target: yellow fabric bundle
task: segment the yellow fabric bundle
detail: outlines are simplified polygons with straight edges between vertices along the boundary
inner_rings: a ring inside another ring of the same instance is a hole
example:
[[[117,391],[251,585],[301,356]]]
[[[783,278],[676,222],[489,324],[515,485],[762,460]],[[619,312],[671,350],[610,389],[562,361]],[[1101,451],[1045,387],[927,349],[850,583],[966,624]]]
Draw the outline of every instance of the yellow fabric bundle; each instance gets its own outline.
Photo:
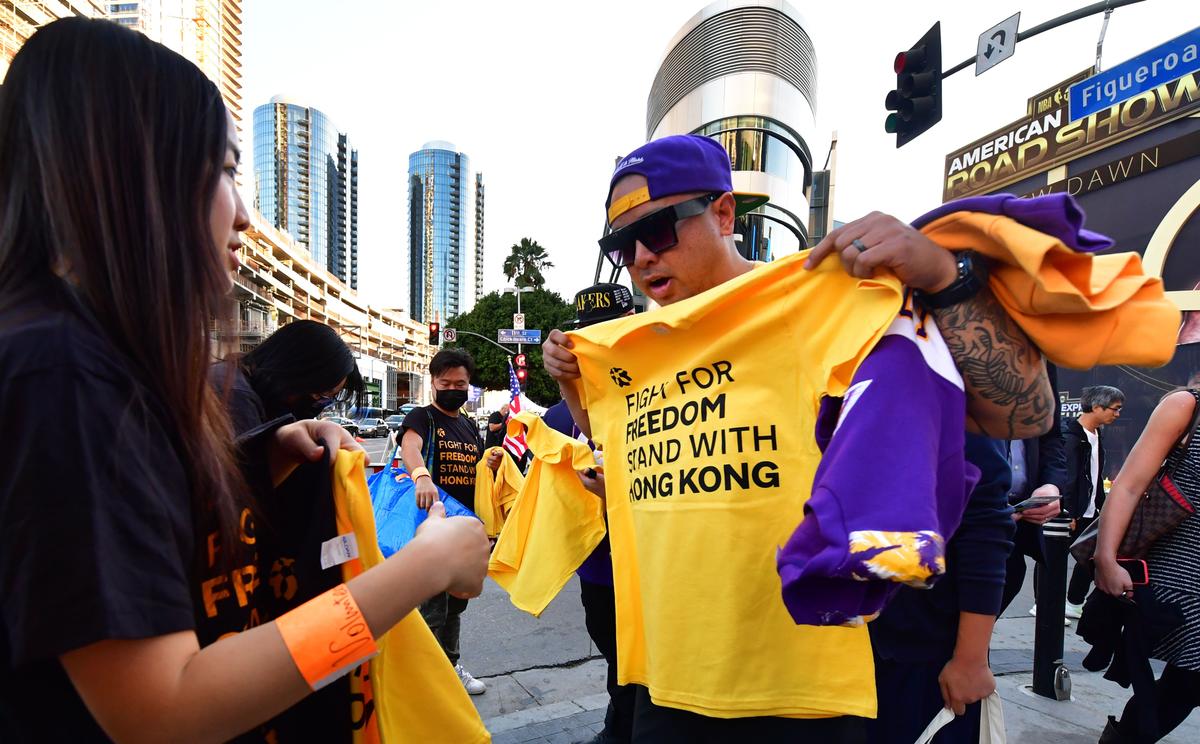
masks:
[[[536,616],[541,613],[583,561],[599,544],[606,532],[601,500],[584,487],[575,473],[595,466],[593,454],[587,445],[552,429],[536,416],[525,411],[509,421],[509,432],[513,434],[527,426],[526,442],[534,457],[515,505],[508,517],[489,562],[489,575],[508,592],[513,605]]]
[[[1085,370],[1097,365],[1129,364],[1139,366],[1161,366],[1172,358],[1181,317],[1179,309],[1165,296],[1161,279],[1144,274],[1139,255],[1132,253],[1098,255],[1072,250],[1055,237],[1026,226],[1009,217],[973,212],[954,212],[930,223],[921,229],[929,238],[951,250],[972,249],[994,261],[989,284],[998,301],[1050,360],[1062,366]]]
[[[500,447],[493,447],[485,451],[483,457],[476,466],[476,473],[474,502],[476,515],[482,520],[488,536],[494,538],[499,535],[525,480],[524,476],[512,458]],[[501,452],[501,463],[495,474],[487,465],[487,461],[493,452]]]
[[[364,711],[373,702],[374,712],[354,734],[354,744],[423,744],[440,741],[480,744],[492,740],[449,661],[421,616],[414,610],[376,641],[380,652],[356,672],[351,681],[353,694],[361,696]],[[372,505],[366,482],[364,452],[337,451],[334,466],[333,490],[338,534],[355,533],[360,556],[342,565],[343,575],[347,581],[385,560],[377,544]]]

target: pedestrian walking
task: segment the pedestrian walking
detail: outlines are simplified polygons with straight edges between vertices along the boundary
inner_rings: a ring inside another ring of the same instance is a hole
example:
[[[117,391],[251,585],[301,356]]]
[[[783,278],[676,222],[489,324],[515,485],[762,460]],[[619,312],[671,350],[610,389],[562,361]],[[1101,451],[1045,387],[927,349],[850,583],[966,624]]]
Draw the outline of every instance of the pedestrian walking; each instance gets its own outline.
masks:
[[[1041,565],[1044,561],[1045,547],[1042,526],[1061,512],[1061,494],[1067,482],[1065,444],[1060,425],[1060,405],[1054,408],[1055,423],[1051,429],[1040,437],[1007,442],[1012,481],[1007,499],[1014,508],[1013,518],[1016,523],[1014,546],[1007,564],[1004,594],[1001,609],[1001,615],[1020,592],[1024,584],[1027,569],[1026,557],[1034,560],[1034,587],[1035,601]],[[1052,386],[1057,390],[1057,374],[1054,365],[1048,363],[1047,370]],[[1035,498],[1047,501],[1024,506]]]
[[[505,432],[506,426],[509,416],[509,404],[506,402],[496,411],[489,415],[487,426],[487,433],[485,439],[485,449],[501,446],[505,437]]]
[[[1077,418],[1065,418],[1061,424],[1065,444],[1067,477],[1063,492],[1063,507],[1071,517],[1071,535],[1073,539],[1085,530],[1098,518],[1106,497],[1103,485],[1106,464],[1102,433],[1103,427],[1112,423],[1120,416],[1125,400],[1124,393],[1115,387],[1101,385],[1085,388],[1081,396],[1082,414]],[[1084,563],[1076,563],[1068,584],[1066,611],[1067,618],[1080,618],[1085,600],[1092,581],[1092,568]]]
[[[1145,557],[1149,587],[1154,602],[1172,607],[1182,615],[1183,622],[1158,640],[1149,655],[1167,663],[1150,696],[1135,694],[1127,703],[1119,720],[1111,717],[1100,740],[1101,744],[1156,742],[1174,730],[1200,703],[1200,513],[1200,440],[1192,432],[1171,479],[1193,511],[1179,525],[1156,540]],[[1195,389],[1170,393],[1160,401],[1115,480],[1100,525],[1094,559],[1096,584],[1101,592],[1128,601],[1136,587],[1128,570],[1118,565],[1118,548],[1146,488],[1181,438],[1187,434],[1198,401]],[[1142,724],[1148,720],[1153,722],[1153,731]]]

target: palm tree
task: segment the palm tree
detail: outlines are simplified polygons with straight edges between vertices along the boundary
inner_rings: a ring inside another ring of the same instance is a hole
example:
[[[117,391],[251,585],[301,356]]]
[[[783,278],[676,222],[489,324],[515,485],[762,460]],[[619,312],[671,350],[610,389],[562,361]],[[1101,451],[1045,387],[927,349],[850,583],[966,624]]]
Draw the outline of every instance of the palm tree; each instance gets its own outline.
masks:
[[[544,269],[551,268],[554,264],[548,260],[548,255],[545,249],[535,241],[529,238],[522,238],[519,243],[511,246],[510,255],[504,260],[503,271],[506,277],[518,287],[531,287],[539,289],[545,285],[545,279],[542,273]]]

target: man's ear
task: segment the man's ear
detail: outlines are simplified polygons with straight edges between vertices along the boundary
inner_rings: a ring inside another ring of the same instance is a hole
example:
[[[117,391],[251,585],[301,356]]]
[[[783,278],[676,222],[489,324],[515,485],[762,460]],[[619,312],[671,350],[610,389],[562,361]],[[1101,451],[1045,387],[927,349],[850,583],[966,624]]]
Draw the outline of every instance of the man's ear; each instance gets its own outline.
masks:
[[[736,201],[731,193],[726,192],[713,205],[713,210],[717,217],[722,236],[733,236],[734,230]]]

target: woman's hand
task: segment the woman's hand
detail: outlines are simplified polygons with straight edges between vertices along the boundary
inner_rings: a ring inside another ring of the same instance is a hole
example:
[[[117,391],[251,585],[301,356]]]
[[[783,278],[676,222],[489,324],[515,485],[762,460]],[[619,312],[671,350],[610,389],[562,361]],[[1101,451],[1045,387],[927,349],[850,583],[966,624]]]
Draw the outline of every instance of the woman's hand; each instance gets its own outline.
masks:
[[[1133,584],[1128,571],[1118,565],[1114,559],[1104,559],[1097,557],[1095,561],[1095,582],[1098,588],[1111,596],[1120,598],[1128,596],[1133,591]]]
[[[446,591],[453,596],[464,599],[480,596],[482,592],[484,579],[486,575],[491,545],[480,521],[472,517],[446,517],[444,505],[439,502],[431,506],[427,519],[418,527],[415,538],[427,543],[439,554],[438,565],[446,570]]]
[[[416,501],[419,508],[424,509],[429,509],[434,503],[440,503],[440,496],[431,476],[427,475],[423,475],[414,479]]]
[[[605,500],[605,479],[603,471],[598,471],[593,469],[576,473],[582,484],[587,490],[600,498],[603,503]]]
[[[302,420],[281,427],[275,431],[269,450],[270,469],[273,483],[277,485],[286,479],[301,463],[318,461],[323,457],[325,444],[331,448],[331,462],[336,459],[336,450],[359,451],[363,449],[349,432],[337,423],[326,420]]]
[[[486,458],[487,467],[494,472],[496,472],[500,465],[505,452],[498,448],[493,448],[488,454]]]

